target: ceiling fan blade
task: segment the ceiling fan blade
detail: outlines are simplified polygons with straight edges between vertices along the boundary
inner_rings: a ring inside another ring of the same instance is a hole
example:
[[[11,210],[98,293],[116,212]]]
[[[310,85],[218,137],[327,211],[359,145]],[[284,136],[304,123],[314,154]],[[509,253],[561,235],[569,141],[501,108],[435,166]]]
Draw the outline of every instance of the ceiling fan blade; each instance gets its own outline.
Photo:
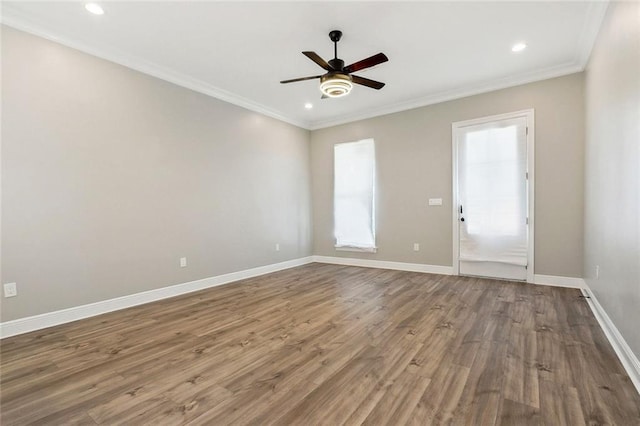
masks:
[[[315,76],[305,77],[292,79],[281,81],[279,82],[282,84],[283,84],[301,81],[315,79],[322,77],[322,75],[319,75]]]
[[[354,63],[345,67],[343,72],[349,73],[356,72],[363,69],[367,68],[372,67],[381,63],[388,61],[388,59],[386,55],[382,53],[377,54],[370,57]]]
[[[332,70],[328,63],[316,53],[311,51],[304,51],[302,53],[317,64],[324,69],[328,71]]]
[[[365,86],[378,90],[385,86],[385,83],[384,83],[369,79],[353,75],[351,75],[353,83],[359,84]]]

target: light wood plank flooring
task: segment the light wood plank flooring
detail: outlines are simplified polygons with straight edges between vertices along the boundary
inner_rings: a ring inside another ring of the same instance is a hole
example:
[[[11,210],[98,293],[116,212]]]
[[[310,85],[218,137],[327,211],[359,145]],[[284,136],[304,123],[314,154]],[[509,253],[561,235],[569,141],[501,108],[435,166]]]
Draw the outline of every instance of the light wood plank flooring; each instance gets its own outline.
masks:
[[[1,421],[4,426],[30,424],[64,425],[71,424],[191,424],[418,425],[441,424],[464,425],[523,425],[640,424],[640,399],[578,290],[488,280],[320,264],[309,265],[3,340],[1,344]]]

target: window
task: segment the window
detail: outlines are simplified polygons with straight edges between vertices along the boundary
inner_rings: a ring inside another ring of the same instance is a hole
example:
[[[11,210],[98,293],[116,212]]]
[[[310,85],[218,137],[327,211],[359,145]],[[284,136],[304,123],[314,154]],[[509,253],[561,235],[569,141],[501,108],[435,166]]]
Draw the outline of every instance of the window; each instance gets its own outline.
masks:
[[[375,152],[373,138],[355,142],[336,144],[334,148],[334,232],[336,240],[336,248],[375,252],[376,248],[375,243],[374,189],[375,179]]]
[[[465,201],[464,212],[468,234],[486,237],[497,236],[523,236],[526,232],[525,220],[527,207],[525,174],[527,165],[525,124],[518,126],[514,124],[503,127],[496,125],[485,129],[467,132],[461,152],[464,156],[460,172],[461,181],[460,186],[464,191],[462,197]]]

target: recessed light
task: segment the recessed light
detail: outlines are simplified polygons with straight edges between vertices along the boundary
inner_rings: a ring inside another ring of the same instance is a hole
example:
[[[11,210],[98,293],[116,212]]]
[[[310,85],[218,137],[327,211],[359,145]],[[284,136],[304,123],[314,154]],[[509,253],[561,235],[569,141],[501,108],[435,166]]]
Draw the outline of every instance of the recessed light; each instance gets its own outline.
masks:
[[[511,50],[513,51],[511,52],[520,52],[526,49],[527,45],[525,43],[521,42],[520,42],[513,45]]]
[[[86,10],[93,14],[98,15],[103,15],[104,11],[101,6],[95,3],[86,3],[85,6]]]
[[[309,103],[305,103],[304,108],[307,109],[311,109],[313,108],[313,104]]]

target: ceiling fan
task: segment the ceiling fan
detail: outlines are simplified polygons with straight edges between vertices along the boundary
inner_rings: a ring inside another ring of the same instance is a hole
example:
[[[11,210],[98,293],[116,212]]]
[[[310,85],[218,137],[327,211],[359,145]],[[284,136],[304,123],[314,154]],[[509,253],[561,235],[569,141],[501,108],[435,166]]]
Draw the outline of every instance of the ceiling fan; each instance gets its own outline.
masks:
[[[298,78],[281,81],[282,84],[315,79],[320,79],[320,89],[323,94],[322,98],[335,98],[347,95],[353,87],[353,83],[358,84],[378,90],[385,86],[384,83],[351,74],[353,73],[379,64],[388,61],[387,56],[382,52],[344,67],[344,61],[337,57],[337,44],[340,40],[342,36],[342,32],[338,30],[334,30],[329,33],[330,38],[334,44],[334,58],[327,62],[314,52],[310,51],[301,52],[306,56],[328,72],[326,74],[314,76]]]

